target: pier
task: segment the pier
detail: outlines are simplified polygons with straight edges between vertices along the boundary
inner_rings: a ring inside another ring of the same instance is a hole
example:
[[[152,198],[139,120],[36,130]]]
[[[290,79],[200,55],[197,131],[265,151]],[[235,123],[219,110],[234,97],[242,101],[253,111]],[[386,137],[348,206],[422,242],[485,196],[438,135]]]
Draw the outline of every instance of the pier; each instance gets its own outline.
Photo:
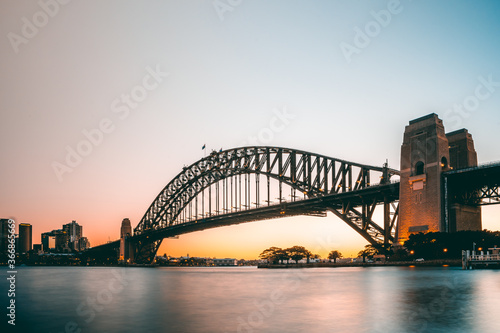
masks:
[[[465,271],[466,269],[483,268],[500,268],[500,248],[495,247],[493,248],[489,248],[485,255],[484,251],[480,251],[477,254],[476,251],[472,251],[472,253],[468,250],[462,252],[462,267]]]

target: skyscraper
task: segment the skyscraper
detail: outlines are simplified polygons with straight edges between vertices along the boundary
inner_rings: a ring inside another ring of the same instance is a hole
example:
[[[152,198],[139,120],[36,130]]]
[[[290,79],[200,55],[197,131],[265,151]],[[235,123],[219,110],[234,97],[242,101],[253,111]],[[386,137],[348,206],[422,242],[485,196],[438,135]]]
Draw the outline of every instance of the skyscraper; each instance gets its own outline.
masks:
[[[87,237],[81,237],[78,242],[78,251],[83,251],[89,248],[90,248],[90,242],[89,242]]]
[[[0,254],[5,254],[7,253],[8,245],[8,223],[9,219],[0,219]]]
[[[44,252],[54,251],[61,252],[82,251],[90,247],[90,243],[86,237],[83,237],[83,227],[74,220],[70,223],[64,224],[62,229],[53,230],[42,234],[42,248]]]
[[[42,250],[45,252],[50,252],[50,250],[55,250],[56,246],[56,237],[53,232],[53,231],[50,232],[42,233],[41,237],[42,239]]]
[[[18,252],[21,253],[26,253],[32,249],[32,225],[27,223],[22,223],[20,224],[19,225],[19,243]]]
[[[78,250],[78,244],[79,240],[82,236],[83,232],[82,231],[83,227],[78,224],[74,219],[72,222],[67,224],[63,225],[63,231],[65,231],[68,236],[68,240],[69,244],[68,244],[71,249]]]

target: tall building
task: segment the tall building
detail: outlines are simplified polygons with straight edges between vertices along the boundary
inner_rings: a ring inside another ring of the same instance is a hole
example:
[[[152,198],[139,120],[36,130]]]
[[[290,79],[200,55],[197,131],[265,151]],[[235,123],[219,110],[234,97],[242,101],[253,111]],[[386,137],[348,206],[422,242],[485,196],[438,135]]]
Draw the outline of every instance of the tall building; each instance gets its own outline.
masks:
[[[53,233],[53,231],[50,232],[42,233],[41,237],[42,239],[42,250],[45,252],[50,252],[56,249],[56,237]]]
[[[398,242],[402,244],[414,233],[443,232],[466,230],[481,230],[481,214],[480,207],[466,207],[462,205],[457,205],[451,209],[452,218],[449,226],[445,222],[445,209],[443,191],[443,180],[442,173],[454,169],[477,166],[477,158],[472,137],[465,129],[446,134],[442,121],[435,113],[410,121],[405,130],[403,142],[401,149],[399,218],[397,236]]]
[[[39,254],[42,250],[42,245],[40,244],[33,244],[33,250],[35,254]]]
[[[76,244],[77,244],[75,250],[80,251],[84,251],[89,248],[90,248],[90,242],[89,242],[87,237],[81,237]]]
[[[71,249],[76,250],[78,250],[79,246],[79,239],[82,237],[83,233],[82,231],[83,227],[78,224],[74,219],[72,222],[67,224],[63,225],[63,231],[67,232],[68,238],[68,245]]]
[[[62,229],[53,230],[42,234],[42,250],[45,252],[49,252],[54,251],[59,252],[82,251],[90,247],[90,243],[86,237],[83,237],[83,226],[79,225],[74,219],[71,223],[64,224]]]
[[[42,247],[44,252],[49,252],[53,251],[60,252],[70,252],[69,243],[69,235],[65,230],[59,229],[58,230],[54,230],[42,234]]]
[[[8,244],[8,223],[9,219],[0,219],[0,254],[7,254]]]
[[[20,224],[19,225],[19,242],[18,253],[25,253],[29,252],[32,248],[32,225],[27,223],[22,223]]]

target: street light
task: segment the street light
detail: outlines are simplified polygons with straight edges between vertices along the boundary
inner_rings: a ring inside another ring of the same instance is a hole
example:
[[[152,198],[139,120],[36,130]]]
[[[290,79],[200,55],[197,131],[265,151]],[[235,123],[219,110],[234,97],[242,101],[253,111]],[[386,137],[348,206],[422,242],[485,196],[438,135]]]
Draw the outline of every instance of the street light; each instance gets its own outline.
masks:
[[[447,248],[444,248],[443,251],[446,252],[448,251]]]

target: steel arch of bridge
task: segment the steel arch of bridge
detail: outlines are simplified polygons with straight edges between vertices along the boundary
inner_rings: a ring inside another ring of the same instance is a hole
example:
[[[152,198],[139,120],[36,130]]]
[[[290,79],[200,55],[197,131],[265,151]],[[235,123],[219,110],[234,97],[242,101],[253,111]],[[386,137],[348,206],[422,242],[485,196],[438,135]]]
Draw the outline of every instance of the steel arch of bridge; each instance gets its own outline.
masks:
[[[141,262],[151,261],[164,238],[146,240],[147,236],[155,232],[187,224],[194,219],[205,218],[246,210],[252,211],[252,198],[256,209],[263,206],[272,206],[270,195],[271,190],[279,192],[278,204],[284,204],[288,201],[283,198],[283,184],[291,188],[291,202],[297,201],[296,191],[304,195],[304,199],[325,198],[324,203],[311,206],[312,212],[329,210],[342,219],[372,244],[392,243],[398,207],[393,204],[394,211],[392,219],[384,222],[384,228],[373,222],[372,218],[375,207],[382,199],[375,197],[368,202],[361,203],[348,200],[334,203],[325,199],[343,194],[357,193],[374,186],[374,182],[389,184],[391,175],[400,174],[397,170],[360,164],[299,150],[277,147],[244,147],[215,152],[186,167],[164,187],[152,203],[137,226],[134,230],[134,238],[138,239],[136,261]],[[198,212],[198,200],[203,200],[208,194],[209,210]],[[211,207],[212,185],[215,186],[215,213]],[[262,188],[267,192],[266,204],[260,205]],[[194,218],[191,209],[186,213],[196,200]],[[385,210],[390,209],[390,202],[385,199]],[[255,175],[255,184],[250,181],[249,175]],[[264,186],[260,184],[262,176],[265,182]],[[232,182],[234,177],[239,177],[238,181]],[[243,184],[240,176],[244,176]],[[227,179],[232,179],[229,185]],[[359,211],[356,207],[363,207]],[[208,189],[208,193],[203,192]]]

